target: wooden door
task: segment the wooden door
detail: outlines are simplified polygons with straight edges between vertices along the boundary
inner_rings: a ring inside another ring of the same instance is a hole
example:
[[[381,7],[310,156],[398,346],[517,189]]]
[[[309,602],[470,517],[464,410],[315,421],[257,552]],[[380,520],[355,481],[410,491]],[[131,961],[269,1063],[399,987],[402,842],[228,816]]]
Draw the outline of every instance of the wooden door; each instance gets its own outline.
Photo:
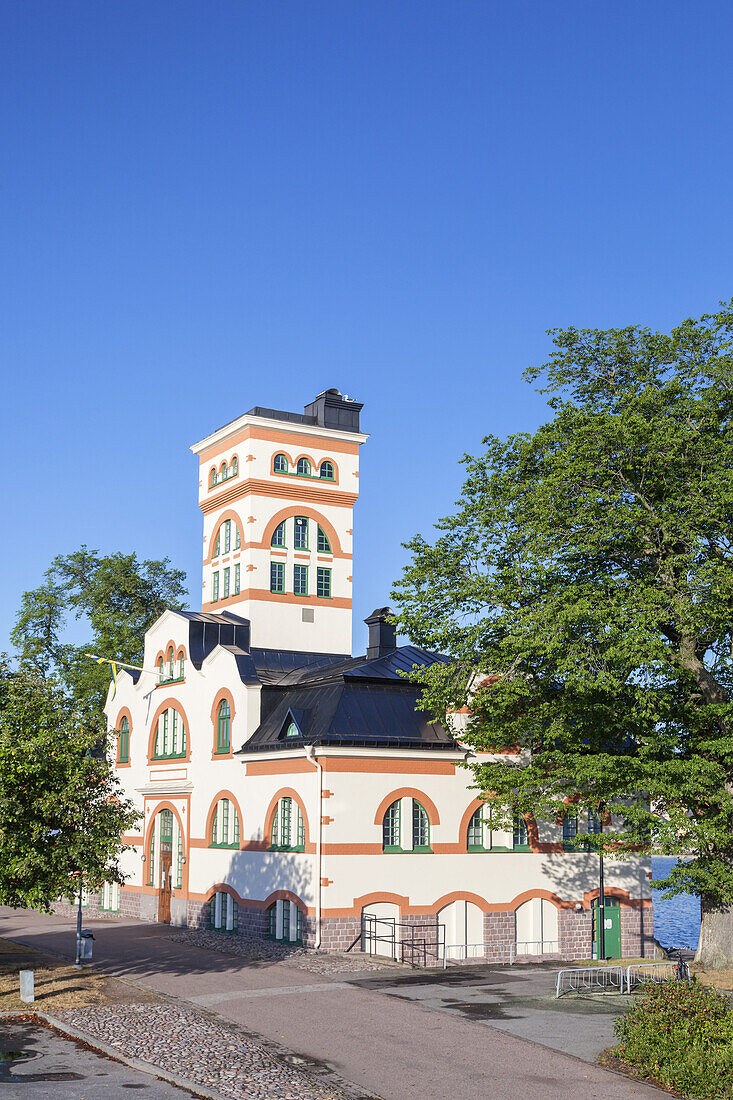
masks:
[[[161,845],[160,874],[158,912],[158,921],[162,923],[171,923],[171,882],[172,874],[171,870],[172,858],[172,851],[165,851],[165,845]]]

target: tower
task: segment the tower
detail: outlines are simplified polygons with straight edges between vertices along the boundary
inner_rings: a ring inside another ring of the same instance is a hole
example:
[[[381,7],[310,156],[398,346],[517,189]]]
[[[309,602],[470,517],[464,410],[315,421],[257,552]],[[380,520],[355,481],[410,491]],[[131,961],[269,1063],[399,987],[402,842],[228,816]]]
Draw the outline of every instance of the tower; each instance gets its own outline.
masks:
[[[368,437],[358,429],[361,404],[331,388],[314,399],[301,414],[256,407],[191,447],[200,460],[199,502],[204,515],[202,611],[229,610],[251,621],[251,645],[260,648],[351,654],[353,507],[358,497],[359,447]]]

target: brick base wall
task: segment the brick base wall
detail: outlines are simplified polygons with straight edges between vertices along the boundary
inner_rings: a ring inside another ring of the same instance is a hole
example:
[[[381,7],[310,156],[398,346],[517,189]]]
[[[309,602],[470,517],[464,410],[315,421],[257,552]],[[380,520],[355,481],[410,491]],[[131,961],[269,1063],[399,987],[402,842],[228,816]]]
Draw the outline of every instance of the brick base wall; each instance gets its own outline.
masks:
[[[102,910],[100,902],[100,894],[90,892],[87,901],[87,905],[82,907],[82,923],[87,919],[102,920],[116,920],[124,918],[140,919],[140,903],[138,894],[124,891],[120,889],[120,906],[119,911]],[[76,920],[78,912],[78,905],[62,900],[55,903],[53,907],[53,913],[63,918]]]

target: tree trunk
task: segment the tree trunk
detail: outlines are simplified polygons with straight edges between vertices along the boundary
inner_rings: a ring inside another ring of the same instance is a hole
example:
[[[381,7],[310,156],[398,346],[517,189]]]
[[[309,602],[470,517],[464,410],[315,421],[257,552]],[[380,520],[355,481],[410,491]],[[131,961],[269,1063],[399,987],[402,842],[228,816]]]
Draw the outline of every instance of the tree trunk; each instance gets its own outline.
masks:
[[[733,908],[728,910],[703,913],[699,944],[695,957],[695,961],[710,969],[733,968]]]

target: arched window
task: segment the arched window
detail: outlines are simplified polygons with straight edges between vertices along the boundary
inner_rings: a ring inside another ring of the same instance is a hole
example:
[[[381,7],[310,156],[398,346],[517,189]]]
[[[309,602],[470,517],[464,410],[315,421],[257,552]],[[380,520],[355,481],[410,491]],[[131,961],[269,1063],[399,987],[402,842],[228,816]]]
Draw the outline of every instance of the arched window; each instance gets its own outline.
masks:
[[[168,679],[172,681],[175,677],[174,664],[174,650],[172,646],[168,650],[167,658],[168,672]]]
[[[217,715],[217,730],[216,753],[229,753],[231,748],[231,716],[229,702],[224,698],[219,705]]]
[[[512,837],[514,850],[530,850],[527,822],[523,816],[515,813],[513,821],[513,832]]]
[[[292,719],[286,728],[285,735],[286,738],[291,738],[300,736],[300,732],[297,725]]]
[[[221,548],[221,530],[217,534],[214,545],[213,556],[215,558],[219,557]]]
[[[239,527],[235,521],[234,530],[234,549],[241,549],[241,537]]]
[[[273,467],[274,471],[280,473],[288,473],[288,458],[283,454],[278,454],[274,456]]]
[[[165,680],[164,659],[162,655],[159,659],[158,664],[159,675],[158,677],[159,683],[163,683]]]
[[[218,801],[213,815],[210,847],[234,848],[238,849],[240,845],[240,823],[235,804],[228,799],[224,798]]]
[[[301,476],[310,476],[311,472],[311,466],[309,460],[306,458],[300,458],[297,462],[297,474]]]
[[[323,461],[320,466],[319,475],[320,473],[320,478],[332,480],[334,479],[334,469],[333,464],[329,461]]]
[[[121,719],[119,734],[118,745],[118,760],[121,764],[129,762],[130,732],[130,727],[128,718],[126,716]]]
[[[216,468],[212,468],[210,472],[209,479],[209,483],[210,487],[214,487],[218,481],[218,477]]]
[[[317,532],[317,551],[320,553],[331,554],[332,552],[331,546],[328,538],[326,534],[323,530],[320,525],[318,525]]]
[[[224,480],[228,479],[229,473],[228,467],[225,461],[221,466],[220,471],[220,480]]]
[[[183,680],[185,676],[185,659],[183,651],[181,651],[179,658],[178,679]]]
[[[161,759],[182,757],[186,755],[186,732],[182,716],[173,708],[167,708],[161,715],[158,721],[155,738],[153,755],[155,759]]]
[[[468,851],[483,851],[487,850],[484,834],[485,830],[484,826],[485,822],[486,808],[482,806],[476,809],[472,815],[468,825],[467,844]]]
[[[218,931],[236,933],[238,928],[238,905],[235,899],[227,892],[221,891],[216,893],[211,897],[209,905],[209,924],[211,929]]]
[[[430,852],[430,827],[427,812],[418,800],[407,797],[395,801],[386,810],[383,820],[383,852]],[[411,843],[406,843],[408,837]]]
[[[165,862],[172,868],[172,883],[175,889],[181,889],[183,881],[183,840],[179,824],[170,809],[163,809],[156,815],[150,834],[148,854],[148,885],[160,884]]]
[[[235,456],[232,458],[231,469],[232,476],[235,476],[238,472],[238,458],[239,457]]]
[[[285,521],[282,521],[275,529],[272,535],[271,542],[271,546],[276,547],[285,547]]]
[[[299,907],[293,902],[281,899],[268,908],[269,926],[269,939],[289,943],[296,945],[302,945],[303,939],[303,914]]]
[[[120,887],[118,882],[103,882],[100,894],[100,907],[102,911],[119,912]]]
[[[305,831],[303,818],[299,805],[290,797],[284,797],[279,800],[273,819],[271,834],[271,850],[288,851],[303,851],[305,844]]]

